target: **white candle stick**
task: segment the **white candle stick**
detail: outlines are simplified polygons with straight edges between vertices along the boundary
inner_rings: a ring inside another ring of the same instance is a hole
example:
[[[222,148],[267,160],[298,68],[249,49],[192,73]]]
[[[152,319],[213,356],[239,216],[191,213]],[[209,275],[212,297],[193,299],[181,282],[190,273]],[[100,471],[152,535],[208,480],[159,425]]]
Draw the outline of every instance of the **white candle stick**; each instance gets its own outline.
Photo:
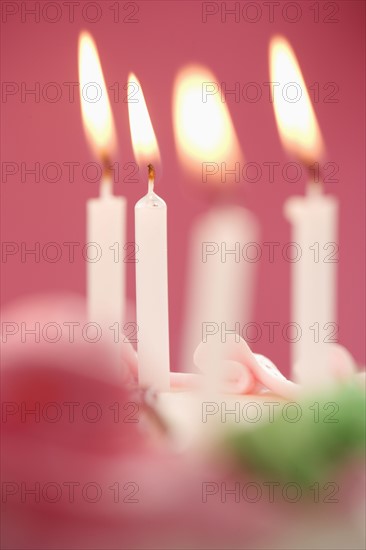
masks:
[[[187,300],[182,355],[181,370],[193,370],[193,354],[199,343],[205,338],[210,339],[210,332],[219,331],[223,340],[230,331],[240,332],[245,324],[251,320],[252,301],[256,263],[248,261],[244,252],[248,243],[256,243],[258,236],[258,225],[253,215],[243,207],[233,205],[212,208],[198,219],[192,230],[190,246]]]
[[[136,277],[136,300],[138,368],[139,385],[145,387],[152,387],[161,391],[168,390],[170,381],[169,340],[168,292],[167,253],[167,207],[165,202],[154,193],[155,170],[151,164],[148,164],[148,192],[135,206]],[[160,164],[160,152],[145,100],[141,85],[135,75],[131,73],[129,77],[129,85],[134,87],[136,97],[128,104],[129,118],[133,149],[136,159],[140,166],[152,162]]]
[[[329,375],[327,360],[327,343],[337,341],[336,308],[336,264],[338,260],[337,239],[337,223],[338,203],[334,197],[324,195],[319,184],[309,183],[306,196],[291,197],[286,201],[284,210],[285,215],[292,225],[292,241],[296,243],[301,254],[299,260],[292,263],[291,284],[292,321],[297,325],[298,339],[292,346],[292,354],[293,376],[300,384],[317,386],[326,381]]]
[[[153,387],[161,391],[169,389],[170,364],[169,357],[169,331],[168,298],[167,245],[167,205],[154,191],[154,168],[149,164],[148,193],[135,204],[135,236],[137,252],[136,275],[136,295],[138,338],[138,370],[139,384],[144,387]]]
[[[121,334],[125,311],[125,266],[123,260],[123,250],[126,234],[126,199],[114,196],[112,191],[113,183],[109,157],[115,153],[116,145],[116,138],[113,117],[97,49],[93,39],[89,33],[81,32],[79,40],[79,68],[81,109],[86,137],[97,158],[103,161],[103,173],[99,198],[91,199],[87,202],[87,241],[88,245],[87,264],[87,305],[89,321],[99,324],[101,332],[100,336],[104,343],[108,344],[113,355],[113,360],[118,367],[121,362],[120,352]]]
[[[125,241],[126,223],[126,201],[124,197],[117,197],[112,194],[112,188],[111,174],[107,173],[102,181],[100,191],[100,197],[87,200],[87,237],[89,253],[87,268],[87,294],[88,316],[90,321],[101,323],[104,338],[112,342],[120,340],[125,311],[125,269],[123,259],[123,248]]]
[[[233,185],[237,185],[240,179],[240,164],[244,161],[238,138],[227,106],[217,93],[216,85],[211,85],[219,80],[206,66],[191,65],[181,69],[175,80],[173,98],[173,118],[177,152],[183,168],[200,186],[206,197],[216,195],[217,205],[210,208],[208,212],[199,217],[192,227],[189,246],[187,291],[181,359],[181,370],[188,371],[193,368],[193,353],[205,335],[205,326],[211,325],[210,329],[220,331],[224,341],[227,331],[240,332],[244,324],[250,320],[255,262],[250,263],[242,254],[248,242],[257,242],[257,224],[253,215],[241,206],[223,204]]]
[[[291,264],[292,291],[291,295],[292,313],[292,320],[297,326],[296,342],[292,344],[292,365],[294,378],[299,382],[308,386],[317,387],[330,379],[326,344],[337,339],[336,310],[337,215],[338,204],[334,197],[323,195],[320,184],[310,183],[305,197],[293,197],[287,200],[285,206],[285,215],[292,225],[292,239],[298,246],[300,258]],[[324,144],[317,121],[295,53],[286,39],[281,36],[275,36],[270,43],[270,80],[282,87],[278,90],[272,89],[273,106],[280,137],[286,149],[309,169],[324,156]]]

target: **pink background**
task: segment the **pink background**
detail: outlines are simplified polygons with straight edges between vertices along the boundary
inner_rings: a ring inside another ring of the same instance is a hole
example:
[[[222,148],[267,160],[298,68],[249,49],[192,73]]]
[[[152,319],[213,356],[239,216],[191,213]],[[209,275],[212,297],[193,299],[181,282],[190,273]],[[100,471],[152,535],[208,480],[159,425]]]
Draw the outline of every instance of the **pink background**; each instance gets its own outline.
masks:
[[[75,10],[75,22],[69,22],[65,7],[60,21],[53,24],[43,19],[37,24],[30,15],[23,24],[19,12],[2,23],[2,80],[31,87],[57,81],[64,92],[60,101],[53,103],[41,99],[37,104],[30,95],[22,103],[20,93],[2,99],[2,161],[19,163],[78,162],[83,165],[94,160],[86,142],[82,127],[78,92],[74,102],[69,102],[65,82],[77,82],[77,45],[79,30],[88,29],[96,39],[107,85],[119,82],[122,99],[128,73],[133,70],[141,81],[159,144],[164,167],[163,179],[159,183],[159,194],[166,200],[169,210],[169,270],[172,365],[175,369],[179,350],[184,296],[182,292],[186,277],[186,256],[189,231],[192,222],[208,205],[191,192],[176,156],[171,117],[172,86],[177,71],[188,62],[205,64],[230,88],[233,83],[268,82],[268,43],[273,33],[284,33],[295,49],[307,86],[319,81],[321,97],[315,108],[327,148],[327,160],[339,164],[338,183],[328,184],[327,189],[338,197],[340,202],[339,339],[361,363],[364,359],[364,218],[365,214],[364,125],[364,2],[348,1],[331,3],[339,7],[338,23],[325,23],[322,19],[332,11],[320,2],[320,23],[314,23],[313,2],[296,2],[302,9],[301,20],[295,23],[287,22],[281,14],[282,2],[273,23],[268,22],[268,9],[260,2],[263,17],[255,24],[242,19],[237,24],[231,16],[223,24],[218,13],[205,23],[201,21],[201,1],[138,1],[137,23],[113,22],[112,2],[98,2],[103,14],[99,22],[89,24],[80,16],[82,1]],[[2,179],[2,240],[24,242],[31,248],[36,243],[77,241],[85,244],[85,205],[87,199],[98,194],[98,184],[83,181],[79,166],[74,183],[69,182],[66,167],[60,181],[52,183],[42,180],[35,184],[31,176],[22,184],[19,174]],[[3,263],[2,304],[26,294],[43,291],[71,290],[85,295],[85,264],[79,251],[75,263],[69,263],[64,247],[64,255],[58,263],[28,261],[22,264],[19,253]],[[263,98],[255,104],[244,100],[236,103],[229,96],[228,105],[247,162],[290,161],[279,141],[272,108],[264,87]],[[259,183],[240,184],[236,200],[253,211],[261,222],[263,241],[290,242],[290,229],[282,214],[284,200],[292,194],[303,192],[305,179],[293,185],[277,177],[275,183],[267,183],[264,172]],[[260,261],[253,322],[278,321],[283,325],[290,320],[289,286],[291,265],[279,259],[274,264]],[[127,115],[127,104],[121,100],[112,104],[119,140],[119,163],[133,162]],[[268,355],[287,373],[289,364],[289,345],[281,337],[272,345],[263,331],[263,337],[252,349]],[[138,183],[117,183],[114,191],[128,197],[128,240],[133,241],[133,205],[145,192],[145,177]],[[328,81],[339,85],[338,103],[327,103],[322,100],[331,91],[321,89]],[[134,265],[128,264],[128,297],[134,298]],[[126,2],[120,2],[121,18],[131,11]]]

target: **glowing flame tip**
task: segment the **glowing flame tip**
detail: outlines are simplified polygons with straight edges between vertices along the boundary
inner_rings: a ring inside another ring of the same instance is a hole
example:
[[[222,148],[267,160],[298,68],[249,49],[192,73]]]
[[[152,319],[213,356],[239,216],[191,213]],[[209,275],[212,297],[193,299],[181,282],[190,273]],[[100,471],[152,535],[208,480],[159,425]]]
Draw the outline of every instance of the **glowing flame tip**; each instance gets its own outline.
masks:
[[[96,45],[93,38],[90,33],[86,31],[82,31],[79,36],[78,49],[79,81],[80,98],[82,117],[86,136],[96,156],[100,158],[105,166],[105,161],[115,154],[116,146],[116,135],[112,113],[101,65]]]
[[[270,80],[273,84],[271,89],[276,121],[280,137],[284,148],[305,164],[309,165],[322,157],[324,153],[324,144],[318,124],[301,71],[300,67],[293,49],[284,36],[276,35],[271,39],[269,48],[270,68]]]
[[[155,133],[151,121],[142,89],[141,85],[134,73],[130,73],[128,79],[128,110],[131,136],[134,153],[137,163],[141,165],[150,165],[153,161],[155,165],[160,163],[160,153]]]

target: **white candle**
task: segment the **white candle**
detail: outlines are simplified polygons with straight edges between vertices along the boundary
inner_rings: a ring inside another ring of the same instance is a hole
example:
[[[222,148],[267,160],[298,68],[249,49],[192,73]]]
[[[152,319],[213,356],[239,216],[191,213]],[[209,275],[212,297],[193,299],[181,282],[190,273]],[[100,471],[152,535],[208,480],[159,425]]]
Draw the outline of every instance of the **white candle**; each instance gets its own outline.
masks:
[[[297,243],[301,256],[299,260],[291,264],[291,289],[292,320],[300,328],[298,341],[292,345],[292,363],[294,370],[294,378],[300,383],[315,386],[321,385],[329,376],[327,361],[327,343],[337,340],[336,309],[336,267],[338,259],[337,240],[337,226],[338,204],[334,197],[323,194],[319,184],[309,184],[306,196],[292,197],[286,201],[284,211],[292,226],[292,241]]]
[[[155,172],[153,166],[148,164],[148,192],[135,206],[136,277],[136,308],[137,330],[138,372],[139,384],[143,387],[152,387],[158,390],[169,390],[170,371],[169,350],[168,282],[167,265],[167,207],[165,203],[154,191],[154,184]],[[140,166],[146,165],[149,161],[160,165],[160,152],[145,100],[141,84],[135,75],[131,73],[129,77],[129,84],[134,90],[134,99],[128,102],[129,119],[133,149],[137,161]]]
[[[306,196],[290,198],[285,205],[285,215],[292,224],[292,240],[297,244],[301,257],[291,265],[292,292],[291,296],[292,310],[292,321],[298,325],[297,341],[292,344],[292,363],[295,380],[308,386],[317,387],[329,379],[329,366],[327,362],[327,343],[337,339],[336,312],[337,214],[338,207],[336,198],[323,194],[320,184],[314,182],[308,185]],[[309,170],[314,169],[314,164],[324,157],[324,143],[298,61],[292,48],[283,36],[275,36],[270,43],[270,80],[278,85],[278,89],[272,88],[272,96],[275,115],[280,137],[285,148]]]
[[[239,142],[227,104],[223,102],[217,85],[218,79],[206,66],[192,65],[182,68],[176,77],[173,94],[173,120],[177,152],[183,168],[207,197],[216,196],[218,205],[211,208],[197,220],[192,229],[189,247],[187,293],[180,370],[188,371],[193,368],[193,353],[204,337],[207,323],[211,323],[211,329],[220,331],[224,340],[226,330],[240,332],[246,322],[250,321],[253,274],[256,262],[251,263],[245,259],[247,242],[257,242],[257,225],[252,214],[247,210],[237,205],[227,206],[223,204],[232,187],[240,182],[241,164],[244,160]]]
[[[136,276],[136,297],[138,336],[138,370],[139,384],[144,387],[151,387],[163,391],[169,389],[170,366],[169,353],[168,281],[167,256],[167,205],[154,191],[154,174],[153,167],[149,164],[149,174],[148,193],[135,204],[135,238],[137,251]]]
[[[106,175],[102,181],[100,197],[87,200],[87,236],[89,256],[87,266],[87,294],[88,316],[90,321],[100,323],[102,327],[104,337],[111,342],[120,340],[125,311],[125,265],[123,261],[123,249],[126,238],[126,201],[124,197],[117,197],[112,194],[110,175]]]
[[[223,340],[230,331],[241,333],[245,324],[251,320],[254,281],[256,266],[255,257],[257,253],[258,225],[253,214],[239,206],[224,206],[212,208],[207,213],[200,217],[194,225],[191,235],[190,244],[186,310],[184,322],[184,335],[182,353],[181,370],[193,370],[193,354],[199,343],[205,338],[210,339],[209,333],[217,330]],[[249,243],[255,243],[252,249]]]
[[[122,328],[125,310],[125,265],[123,261],[123,255],[126,233],[126,202],[124,198],[113,196],[113,185],[110,164],[110,159],[116,152],[116,135],[111,108],[96,45],[91,35],[86,32],[81,32],[79,40],[79,71],[81,112],[87,139],[97,158],[101,159],[103,166],[103,172],[99,198],[91,199],[87,202],[87,303],[89,321],[99,325],[103,342],[108,344],[113,355],[115,364],[119,366],[121,362],[120,349]]]

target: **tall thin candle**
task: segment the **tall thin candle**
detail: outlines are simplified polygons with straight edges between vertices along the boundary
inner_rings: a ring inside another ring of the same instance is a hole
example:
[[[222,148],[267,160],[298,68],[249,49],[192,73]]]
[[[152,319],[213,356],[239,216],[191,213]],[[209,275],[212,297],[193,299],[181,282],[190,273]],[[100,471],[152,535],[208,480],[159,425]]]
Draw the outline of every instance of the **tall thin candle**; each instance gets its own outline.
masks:
[[[317,387],[329,381],[329,371],[327,343],[337,339],[336,319],[336,269],[337,255],[332,253],[337,251],[337,217],[338,205],[335,197],[323,194],[322,186],[317,182],[309,182],[304,196],[290,197],[286,202],[284,208],[285,215],[292,225],[292,239],[298,246],[301,255],[292,264],[292,290],[291,299],[292,321],[296,323],[298,332],[297,339],[292,348],[292,359],[293,373],[296,380],[308,386]],[[279,90],[272,89],[274,109],[280,137],[285,148],[308,169],[324,155],[324,147],[322,137],[300,68],[293,50],[284,37],[277,36],[272,39],[270,47],[271,80],[280,86]]]
[[[135,94],[135,100],[128,103],[130,127],[133,147],[136,159],[140,166],[148,164],[148,193],[135,204],[136,277],[136,314],[138,331],[137,335],[138,369],[139,384],[144,387],[153,387],[158,390],[163,391],[169,389],[170,375],[169,348],[168,282],[167,247],[167,204],[154,192],[155,170],[151,162],[160,164],[160,154],[154,130],[150,118],[141,86],[135,75],[131,74],[128,82],[134,86]]]
[[[116,366],[120,365],[120,342],[125,309],[125,267],[121,256],[126,234],[126,201],[124,197],[113,196],[113,182],[110,158],[115,152],[116,140],[114,124],[106,87],[96,46],[90,34],[82,32],[79,41],[79,69],[81,110],[86,136],[97,158],[102,161],[103,171],[99,197],[87,201],[87,304],[89,320],[98,324],[101,332],[100,336],[110,347],[113,352]]]
[[[139,382],[142,387],[150,386],[162,391],[169,389],[169,338],[168,293],[167,244],[167,205],[154,191],[154,180],[155,176],[153,166],[149,164],[148,171],[148,193],[138,201],[135,207],[135,236],[137,248],[136,279],[136,297],[138,336],[138,370]]]

